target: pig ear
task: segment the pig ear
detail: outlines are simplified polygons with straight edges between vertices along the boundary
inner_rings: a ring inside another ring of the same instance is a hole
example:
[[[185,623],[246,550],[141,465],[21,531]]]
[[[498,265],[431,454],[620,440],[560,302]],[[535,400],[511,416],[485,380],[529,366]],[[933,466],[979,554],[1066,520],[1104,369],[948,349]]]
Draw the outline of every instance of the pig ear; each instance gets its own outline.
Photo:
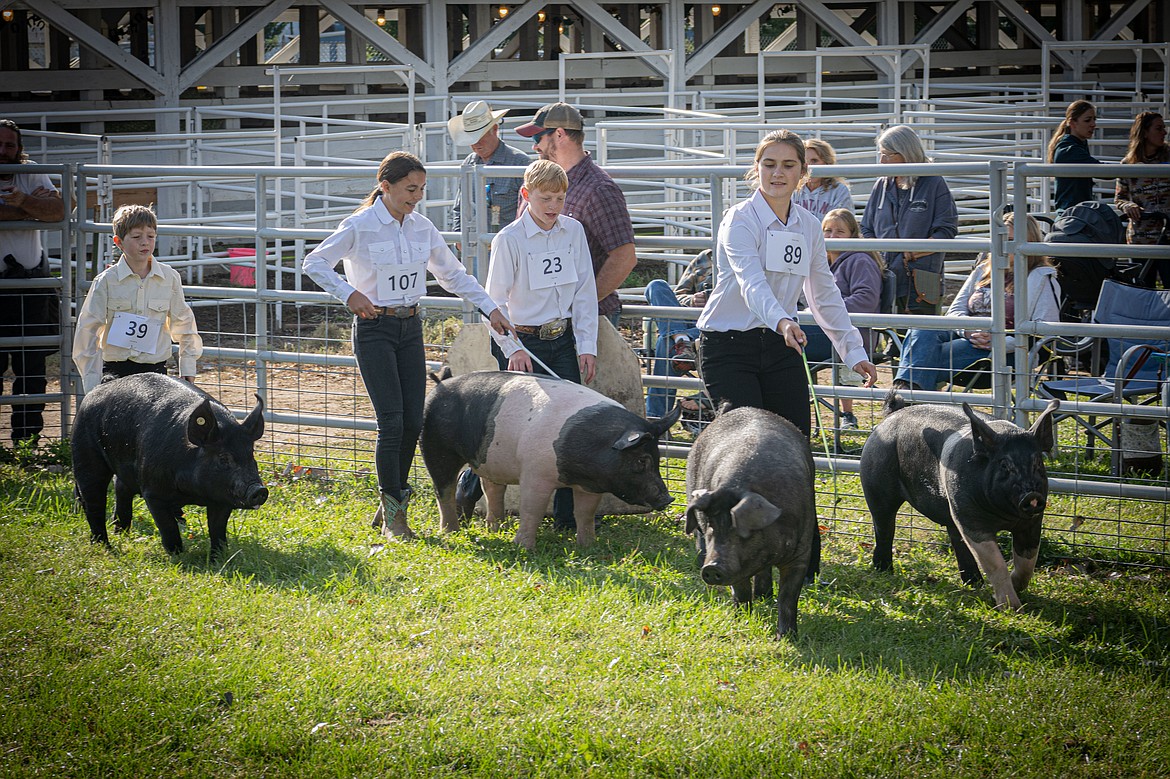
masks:
[[[970,420],[976,453],[986,456],[997,450],[999,443],[999,438],[995,432],[985,420],[978,416],[968,403],[964,402],[962,406],[965,413]]]
[[[1055,445],[1053,416],[1055,411],[1059,409],[1059,400],[1053,399],[1037,419],[1029,431],[1036,438],[1041,451],[1047,453],[1051,452]]]
[[[205,398],[199,406],[195,408],[188,420],[187,427],[187,437],[192,444],[198,447],[202,447],[217,442],[220,437],[220,431],[218,423],[212,411],[210,400]]]
[[[612,448],[619,451],[623,451],[629,449],[654,438],[650,432],[635,430],[626,430],[614,443]]]
[[[762,496],[754,492],[748,492],[730,511],[733,525],[741,537],[746,538],[753,532],[760,530],[775,522],[781,514],[781,510]]]
[[[678,421],[681,415],[682,410],[681,406],[677,402],[669,414],[654,422],[648,423],[653,434],[654,439],[658,439]]]
[[[264,403],[259,394],[254,394],[257,404],[244,420],[242,426],[254,442],[263,436],[264,428],[264,419],[263,415]]]
[[[688,535],[693,533],[697,528],[697,512],[706,510],[710,504],[713,494],[710,490],[704,489],[698,489],[691,492],[691,502],[686,508],[686,525],[684,531]]]

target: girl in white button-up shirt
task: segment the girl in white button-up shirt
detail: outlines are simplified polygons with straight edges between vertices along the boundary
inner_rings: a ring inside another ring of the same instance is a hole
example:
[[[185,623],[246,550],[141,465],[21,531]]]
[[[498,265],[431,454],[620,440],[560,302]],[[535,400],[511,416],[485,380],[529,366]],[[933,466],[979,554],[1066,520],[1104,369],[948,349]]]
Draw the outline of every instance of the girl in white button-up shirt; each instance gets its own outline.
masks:
[[[767,409],[787,418],[807,436],[811,429],[807,379],[801,353],[807,339],[796,322],[797,306],[802,290],[813,315],[846,363],[866,378],[866,386],[872,386],[877,376],[857,329],[853,327],[828,263],[819,219],[806,210],[791,203],[792,195],[808,173],[803,140],[785,129],[767,134],[758,146],[747,179],[758,183],[758,189],[749,199],[727,210],[719,228],[716,249],[716,285],[700,318],[702,375],[708,395],[717,402],[730,401],[735,407],[749,406]]]
[[[476,279],[467,273],[430,220],[414,212],[424,195],[427,172],[416,156],[400,151],[389,154],[378,167],[378,186],[362,205],[304,259],[304,272],[347,307],[354,315],[353,350],[377,417],[378,433],[375,455],[381,501],[373,522],[388,538],[412,537],[405,510],[411,491],[407,481],[422,424],[427,365],[417,304],[426,290],[426,271],[430,271],[442,287],[476,305],[489,318],[492,328],[501,333],[511,329],[507,320]],[[344,279],[334,268],[343,262]]]

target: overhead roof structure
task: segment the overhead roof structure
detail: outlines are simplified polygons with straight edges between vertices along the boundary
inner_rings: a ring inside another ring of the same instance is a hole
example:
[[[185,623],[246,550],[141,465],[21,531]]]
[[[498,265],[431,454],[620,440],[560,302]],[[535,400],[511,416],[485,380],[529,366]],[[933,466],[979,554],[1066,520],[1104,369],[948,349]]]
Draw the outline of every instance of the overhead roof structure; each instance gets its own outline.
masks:
[[[1051,79],[1136,78],[1134,53],[1110,42],[1170,41],[1170,14],[1157,12],[1156,0],[1037,2],[1026,0],[958,0],[943,2],[801,0],[787,3],[639,2],[452,2],[441,0],[361,3],[341,0],[0,0],[0,108],[6,112],[161,107],[223,103],[272,93],[271,65],[294,63],[298,68],[335,66],[319,75],[302,72],[286,95],[370,94],[403,92],[403,83],[357,67],[340,71],[335,65],[397,64],[411,67],[419,95],[439,97],[469,93],[555,89],[563,53],[672,51],[675,55],[574,60],[569,86],[620,91],[637,85],[673,83],[684,91],[755,82],[757,50],[812,51],[819,47],[849,48],[913,44],[930,46],[931,79],[1020,75],[1038,82],[1042,48],[1049,43]],[[807,79],[814,64],[809,60],[777,59],[765,79],[777,83]],[[1143,59],[1144,77],[1159,81],[1167,66],[1164,54]],[[890,62],[876,57],[867,62],[879,79],[890,77]],[[921,63],[909,56],[901,64],[908,78]],[[428,120],[441,120],[440,102],[431,101]]]

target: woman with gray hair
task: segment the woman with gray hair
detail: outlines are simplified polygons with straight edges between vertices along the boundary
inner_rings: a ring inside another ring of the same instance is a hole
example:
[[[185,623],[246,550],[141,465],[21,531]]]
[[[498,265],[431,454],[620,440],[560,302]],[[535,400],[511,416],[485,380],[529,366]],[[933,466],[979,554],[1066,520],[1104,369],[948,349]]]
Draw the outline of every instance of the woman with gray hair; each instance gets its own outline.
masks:
[[[861,221],[862,237],[883,239],[906,238],[926,238],[949,239],[957,235],[957,208],[948,186],[941,176],[904,175],[880,177],[875,183]],[[885,263],[897,276],[896,310],[900,313],[938,314],[943,288],[944,252],[904,252],[883,252]],[[877,139],[881,164],[918,164],[931,162],[917,133],[909,126],[901,125],[886,129]]]

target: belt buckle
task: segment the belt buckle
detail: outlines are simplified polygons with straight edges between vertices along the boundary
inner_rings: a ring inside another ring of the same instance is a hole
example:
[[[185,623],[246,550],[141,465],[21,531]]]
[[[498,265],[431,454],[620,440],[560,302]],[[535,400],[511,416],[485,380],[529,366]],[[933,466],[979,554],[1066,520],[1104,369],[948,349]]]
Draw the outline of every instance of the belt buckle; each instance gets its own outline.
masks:
[[[558,319],[540,326],[539,334],[540,340],[554,340],[563,335],[566,330],[566,319]]]
[[[414,315],[415,311],[413,307],[405,306],[407,307],[397,307],[393,309],[395,318],[404,319],[412,317]]]

